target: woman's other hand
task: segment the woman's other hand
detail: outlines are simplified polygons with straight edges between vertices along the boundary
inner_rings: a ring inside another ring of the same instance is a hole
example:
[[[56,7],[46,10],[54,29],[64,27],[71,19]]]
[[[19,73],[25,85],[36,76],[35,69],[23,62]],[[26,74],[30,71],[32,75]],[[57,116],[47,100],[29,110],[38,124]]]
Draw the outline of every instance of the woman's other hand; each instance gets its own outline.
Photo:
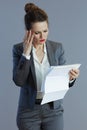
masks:
[[[79,74],[79,69],[73,69],[69,71],[69,79],[70,81],[75,79],[78,78]]]

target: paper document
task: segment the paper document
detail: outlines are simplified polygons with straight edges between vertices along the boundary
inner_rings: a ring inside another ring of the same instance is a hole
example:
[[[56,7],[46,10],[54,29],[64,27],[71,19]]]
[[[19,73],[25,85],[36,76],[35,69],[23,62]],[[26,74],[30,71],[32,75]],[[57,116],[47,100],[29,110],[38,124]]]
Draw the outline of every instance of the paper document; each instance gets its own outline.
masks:
[[[43,104],[53,101],[61,99],[63,99],[65,95],[69,89],[69,72],[71,69],[75,69],[79,68],[81,64],[72,64],[74,65],[69,65],[55,66],[51,66],[51,68],[50,68],[45,80],[43,86],[44,84],[44,94],[43,99],[41,103],[42,104]]]

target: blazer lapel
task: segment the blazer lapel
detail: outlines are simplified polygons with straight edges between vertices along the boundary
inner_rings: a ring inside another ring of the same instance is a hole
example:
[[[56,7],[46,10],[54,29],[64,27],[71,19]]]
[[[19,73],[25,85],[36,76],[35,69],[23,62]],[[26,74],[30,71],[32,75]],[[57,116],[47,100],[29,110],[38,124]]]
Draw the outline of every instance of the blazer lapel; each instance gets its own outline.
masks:
[[[46,46],[48,59],[50,66],[55,66],[56,64],[55,56],[55,52],[53,52],[53,49],[48,40],[47,39]]]
[[[32,50],[31,53],[31,60],[30,58],[31,62],[31,70],[33,78],[35,85],[36,90],[37,88],[37,84],[36,77],[34,64]]]

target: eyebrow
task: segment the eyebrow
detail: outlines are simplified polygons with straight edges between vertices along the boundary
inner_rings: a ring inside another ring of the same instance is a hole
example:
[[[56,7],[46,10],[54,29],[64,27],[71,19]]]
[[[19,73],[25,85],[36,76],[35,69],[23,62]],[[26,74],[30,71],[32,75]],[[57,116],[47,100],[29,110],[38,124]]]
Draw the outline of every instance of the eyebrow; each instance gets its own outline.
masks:
[[[33,31],[36,32],[48,31],[48,29],[45,29],[41,31],[36,30],[38,31]]]

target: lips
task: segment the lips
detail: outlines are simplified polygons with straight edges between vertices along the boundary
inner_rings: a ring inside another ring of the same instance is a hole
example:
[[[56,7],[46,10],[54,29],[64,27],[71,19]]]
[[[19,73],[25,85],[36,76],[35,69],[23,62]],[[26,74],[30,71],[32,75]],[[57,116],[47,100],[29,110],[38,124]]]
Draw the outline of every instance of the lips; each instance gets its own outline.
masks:
[[[46,39],[41,39],[40,42],[44,42],[45,40]]]

